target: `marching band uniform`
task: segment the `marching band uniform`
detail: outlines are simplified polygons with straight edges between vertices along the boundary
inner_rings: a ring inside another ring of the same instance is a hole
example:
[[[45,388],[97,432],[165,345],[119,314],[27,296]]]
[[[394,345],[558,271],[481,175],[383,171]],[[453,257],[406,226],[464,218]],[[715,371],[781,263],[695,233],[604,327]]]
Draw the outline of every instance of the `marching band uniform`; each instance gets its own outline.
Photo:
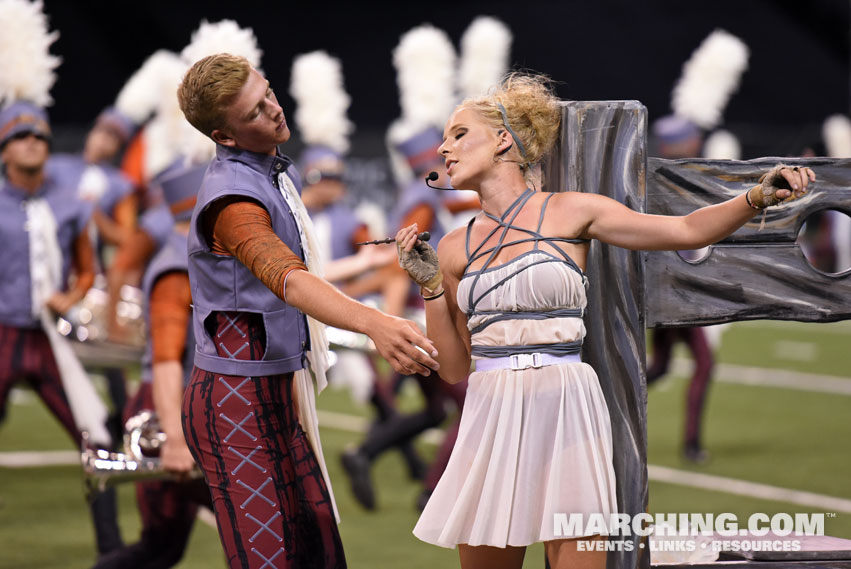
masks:
[[[44,182],[33,192],[16,186],[6,178],[0,183],[0,233],[4,246],[0,251],[0,377],[0,408],[4,408],[11,388],[18,380],[28,381],[79,447],[83,442],[82,430],[87,431],[94,443],[109,446],[110,436],[104,425],[106,410],[65,338],[57,332],[53,315],[45,304],[54,292],[67,289],[72,266],[77,270],[76,287],[80,297],[92,283],[94,262],[86,228],[92,212],[92,205],[79,199],[76,193],[80,172],[64,167],[60,161],[44,168]],[[18,101],[0,112],[0,149],[19,136],[33,135],[47,139],[50,135],[46,111],[28,102]],[[115,491],[103,494],[91,504],[99,554],[104,553],[122,545],[115,517]]]
[[[288,157],[265,155],[219,145],[202,185],[189,234],[189,271],[194,305],[195,367],[184,400],[184,428],[188,443],[210,486],[220,534],[229,563],[253,566],[277,559],[302,567],[345,567],[345,558],[335,519],[336,509],[322,462],[317,432],[304,417],[313,412],[312,387],[299,385],[298,372],[306,367],[309,346],[308,323],[303,313],[282,300],[285,278],[292,270],[305,269],[300,225],[290,205],[302,182]],[[231,256],[227,250],[239,251],[232,234],[218,233],[222,224],[232,231],[239,232],[235,218],[223,219],[229,210],[221,211],[214,229],[206,227],[207,215],[234,198],[256,209],[251,200],[263,205],[274,233],[295,255],[279,267],[255,266],[251,259]]]
[[[191,315],[191,298],[188,274],[187,234],[176,226],[163,246],[150,262],[143,278],[143,289],[146,301],[146,320],[149,332],[142,364],[142,382],[136,395],[125,410],[125,420],[145,409],[157,410],[153,394],[154,364],[162,362],[180,361],[182,369],[184,386],[188,384],[193,365],[195,343]],[[140,540],[102,558],[94,569],[147,569],[172,567],[181,560],[200,504],[212,508],[209,491],[202,478],[187,481],[161,480],[140,482],[136,484],[137,501],[142,519],[142,532]],[[161,184],[164,196],[177,223],[188,221],[206,165],[186,168],[162,180]]]

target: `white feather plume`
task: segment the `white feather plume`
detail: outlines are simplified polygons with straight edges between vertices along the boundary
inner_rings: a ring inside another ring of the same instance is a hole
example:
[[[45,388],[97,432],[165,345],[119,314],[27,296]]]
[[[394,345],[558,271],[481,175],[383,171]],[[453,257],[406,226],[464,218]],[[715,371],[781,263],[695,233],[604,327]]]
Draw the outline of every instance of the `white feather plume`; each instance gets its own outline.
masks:
[[[369,235],[382,236],[387,235],[387,217],[385,209],[374,202],[365,200],[359,203],[354,210],[355,217],[360,221],[368,226],[369,231]]]
[[[5,108],[17,100],[26,100],[44,108],[53,102],[49,92],[56,80],[55,70],[62,59],[49,53],[49,47],[60,36],[57,31],[50,32],[41,1],[13,0],[0,0],[0,100]]]
[[[294,117],[304,143],[311,145],[322,145],[330,148],[339,153],[345,153],[349,148],[348,138],[354,127],[345,115],[351,100],[345,89],[340,61],[323,51],[315,51],[300,55],[294,59],[291,76],[290,92],[297,105]]]
[[[851,157],[851,121],[846,115],[836,114],[827,118],[823,124],[822,129],[822,135],[826,148],[827,152],[830,157],[845,158]]]
[[[741,146],[737,137],[727,130],[720,129],[715,131],[705,140],[702,153],[704,158],[720,160],[737,160],[741,159]]]
[[[163,66],[158,77],[158,87],[160,91],[154,117],[147,125],[145,131],[146,149],[145,160],[145,167],[146,176],[150,179],[158,174],[180,156],[185,150],[186,138],[186,126],[191,127],[180,110],[176,92],[186,70],[185,64],[178,59],[175,65]]]
[[[261,60],[262,52],[258,45],[257,39],[251,28],[241,28],[235,21],[226,19],[213,23],[204,20],[192,34],[191,41],[180,53],[186,70],[197,61],[205,57],[219,53],[228,53],[246,58],[253,68],[259,68]],[[215,154],[215,143],[208,137],[191,126],[180,112],[179,117],[174,115],[176,136],[179,141],[179,152],[185,156],[187,163],[194,164],[209,161]],[[167,117],[172,116],[173,110],[179,112],[176,95],[169,101],[175,107],[163,109],[163,114]],[[177,84],[173,90],[176,94]]]
[[[118,110],[137,124],[142,124],[156,111],[163,97],[170,96],[169,91],[172,78],[184,69],[184,65],[177,54],[166,50],[158,50],[147,58],[140,68],[128,79],[117,96],[115,105]]]
[[[186,159],[187,165],[199,164],[210,160],[215,156],[216,148],[215,142],[207,136],[203,134],[192,126],[188,121],[184,120],[181,124],[181,132],[180,136],[182,140],[181,151]]]
[[[508,69],[511,44],[513,39],[512,33],[502,21],[490,16],[480,16],[473,21],[464,33],[461,40],[461,56],[458,79],[459,88],[462,98],[473,97],[484,94],[493,86],[498,84]]]
[[[245,57],[253,67],[259,68],[262,52],[259,48],[256,38],[251,28],[242,28],[233,20],[226,19],[215,23],[204,20],[196,31],[192,35],[190,44],[185,47],[180,54],[189,66],[203,58],[218,53],[229,53],[233,55]]]
[[[388,149],[391,171],[396,182],[401,185],[411,180],[414,176],[414,172],[408,164],[407,159],[395,147],[404,142],[416,134],[422,131],[423,127],[422,125],[404,121],[403,119],[398,119],[389,126],[385,138],[385,142]]]
[[[406,32],[393,52],[393,61],[397,71],[397,82],[400,92],[400,102],[403,120],[423,126],[433,125],[441,129],[456,103],[454,74],[457,56],[450,40],[446,33],[428,24],[424,24]]]
[[[693,53],[683,67],[683,72],[673,92],[672,109],[675,114],[688,119],[703,128],[709,130],[721,123],[724,110],[732,94],[738,87],[742,73],[746,70],[750,51],[743,41],[727,32],[719,29],[711,33]]]

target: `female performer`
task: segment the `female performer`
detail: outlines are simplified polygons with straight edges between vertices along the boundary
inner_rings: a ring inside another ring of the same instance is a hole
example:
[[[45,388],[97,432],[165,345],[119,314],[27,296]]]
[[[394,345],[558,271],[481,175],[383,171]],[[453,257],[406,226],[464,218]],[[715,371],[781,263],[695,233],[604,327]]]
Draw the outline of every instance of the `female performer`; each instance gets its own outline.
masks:
[[[458,438],[447,468],[413,532],[422,540],[448,548],[458,545],[462,568],[520,568],[527,544],[543,541],[552,568],[604,568],[605,553],[578,549],[577,538],[600,540],[602,536],[554,536],[554,513],[604,514],[604,519],[617,512],[610,419],[596,373],[578,359],[585,330],[582,319],[587,278],[584,271],[591,238],[629,249],[660,250],[697,249],[724,238],[752,218],[756,211],[803,194],[816,175],[808,168],[776,167],[746,194],[681,217],[640,214],[604,196],[574,192],[546,193],[530,189],[532,167],[553,147],[562,111],[545,77],[512,73],[494,92],[459,104],[446,124],[441,148],[453,188],[478,191],[483,209],[468,225],[448,233],[439,244],[440,265],[433,249],[418,240],[416,224],[401,229],[396,236],[401,263],[419,286],[426,301],[427,333],[439,351],[440,376],[451,383],[464,380],[474,359],[477,367],[471,375]]]

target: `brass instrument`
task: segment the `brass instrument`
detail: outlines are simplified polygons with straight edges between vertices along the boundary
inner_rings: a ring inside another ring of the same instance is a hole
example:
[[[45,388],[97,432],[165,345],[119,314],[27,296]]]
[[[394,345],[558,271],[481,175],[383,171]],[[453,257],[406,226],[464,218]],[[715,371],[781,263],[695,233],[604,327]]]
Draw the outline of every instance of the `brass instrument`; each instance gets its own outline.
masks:
[[[94,450],[86,446],[87,434],[84,432],[84,442],[81,457],[85,484],[90,495],[104,490],[108,487],[120,483],[151,479],[177,479],[182,477],[175,473],[166,471],[162,468],[158,452],[166,440],[166,436],[160,429],[156,413],[150,410],[143,410],[125,423],[124,452],[111,452],[101,449]],[[203,476],[197,465],[188,474],[189,479]]]
[[[72,347],[84,366],[91,368],[108,367],[121,367],[138,363],[143,353],[146,332],[143,311],[143,294],[140,289],[127,285],[121,286],[119,298],[115,307],[115,321],[125,335],[121,342],[111,341],[108,336],[109,319],[109,300],[104,275],[98,275],[93,286],[82,300],[73,306],[62,316],[58,316],[56,326],[59,333],[72,341]]]

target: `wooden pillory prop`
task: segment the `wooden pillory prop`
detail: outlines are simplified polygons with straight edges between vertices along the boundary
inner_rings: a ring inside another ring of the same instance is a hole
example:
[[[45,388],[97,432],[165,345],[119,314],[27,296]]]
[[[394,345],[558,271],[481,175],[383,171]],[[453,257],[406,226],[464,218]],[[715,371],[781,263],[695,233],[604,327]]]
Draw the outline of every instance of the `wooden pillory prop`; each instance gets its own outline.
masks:
[[[812,212],[833,208],[851,215],[851,160],[816,159],[794,159],[794,164],[810,166],[819,178],[805,198],[767,211],[764,229],[759,229],[762,214],[718,245],[712,246],[708,256],[694,263],[683,260],[676,252],[634,252],[593,241],[586,266],[590,284],[585,322],[587,333],[582,356],[598,373],[611,417],[619,511],[633,516],[648,511],[647,441],[646,432],[645,327],[699,325],[754,319],[771,319],[825,322],[851,318],[851,270],[832,276],[811,268],[795,241],[800,227]],[[655,214],[681,215],[742,193],[756,184],[761,174],[784,160],[771,158],[743,161],[647,159],[647,112],[638,101],[563,102],[562,130],[556,149],[542,168],[542,190],[591,192],[610,197],[637,211]],[[632,551],[609,551],[607,569],[650,568],[650,551],[635,535]],[[760,565],[768,569],[800,567],[801,562],[819,568],[818,562],[781,560],[733,563],[737,567]],[[851,568],[851,560],[830,562],[831,568]]]

